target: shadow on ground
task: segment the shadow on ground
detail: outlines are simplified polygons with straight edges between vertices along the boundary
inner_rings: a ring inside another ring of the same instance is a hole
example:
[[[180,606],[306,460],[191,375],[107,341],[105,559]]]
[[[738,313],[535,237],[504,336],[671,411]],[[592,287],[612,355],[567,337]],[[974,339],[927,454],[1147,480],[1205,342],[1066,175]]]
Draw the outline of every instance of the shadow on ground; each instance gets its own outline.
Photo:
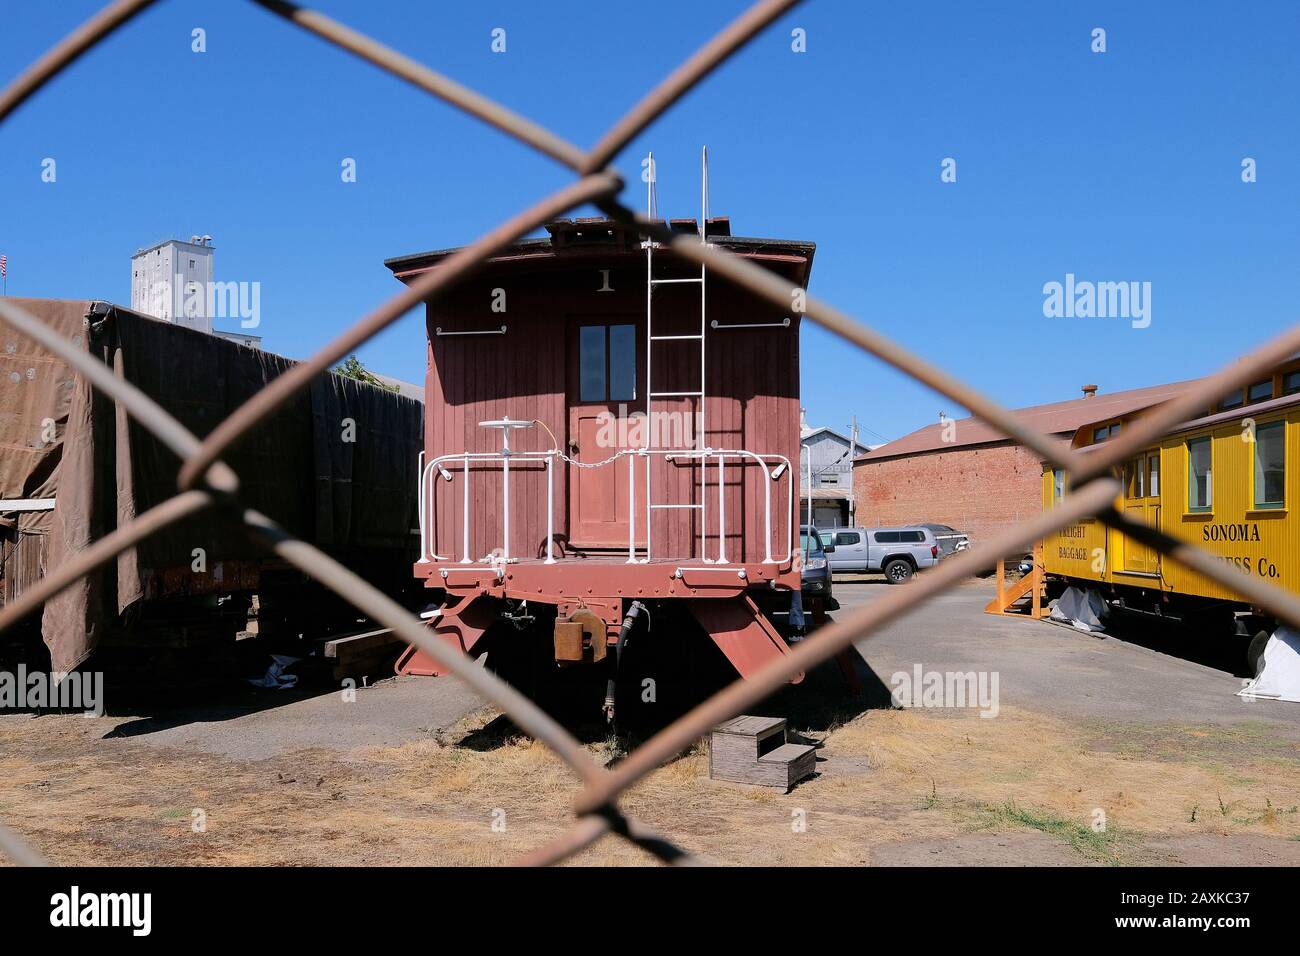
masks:
[[[1248,664],[1247,653],[1250,639],[1241,635],[1200,633],[1183,623],[1140,614],[1119,612],[1111,614],[1105,621],[1106,631],[1104,636],[1146,648],[1153,651],[1233,674],[1238,677],[1255,677]]]
[[[823,735],[872,709],[887,709],[893,706],[890,690],[853,647],[842,658],[828,661],[811,670],[799,684],[789,684],[745,711],[750,714],[786,718],[789,742],[820,745],[820,740],[807,734]],[[737,678],[733,669],[722,680],[701,678],[693,683],[694,692],[688,701],[677,701],[656,721],[648,708],[640,708],[634,719],[613,728],[593,717],[590,706],[580,710],[568,702],[549,701],[546,709],[583,743],[606,743],[615,757],[628,753],[689,709]],[[526,734],[508,715],[502,714],[457,741],[459,746],[480,752],[495,750]]]

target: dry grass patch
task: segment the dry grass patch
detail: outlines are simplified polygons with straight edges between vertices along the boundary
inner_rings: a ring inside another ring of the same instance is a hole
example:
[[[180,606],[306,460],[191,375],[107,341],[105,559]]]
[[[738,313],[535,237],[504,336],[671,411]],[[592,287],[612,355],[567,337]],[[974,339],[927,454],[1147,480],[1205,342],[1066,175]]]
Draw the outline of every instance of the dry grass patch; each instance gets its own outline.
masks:
[[[719,863],[861,865],[883,844],[946,840],[959,835],[1037,830],[1074,849],[1080,862],[1141,862],[1144,839],[1178,834],[1249,834],[1285,840],[1300,838],[1300,760],[1265,740],[1258,746],[1225,746],[1222,732],[1200,728],[1173,729],[1161,746],[1116,748],[1099,739],[1097,728],[1006,708],[994,720],[923,711],[870,711],[821,735],[819,774],[790,793],[708,780],[708,750],[702,745],[652,774],[623,797],[622,807],[686,848]],[[61,723],[74,717],[0,723],[0,801],[6,821],[29,835],[56,863],[373,864],[503,864],[559,835],[572,823],[571,802],[579,781],[552,753],[488,710],[471,715],[447,733],[395,747],[299,751],[280,758],[251,761],[149,747]],[[579,864],[629,865],[648,862],[646,853],[608,837],[580,855]],[[623,749],[617,740],[590,745],[597,761],[617,760]],[[208,832],[192,832],[190,811],[197,806],[207,812]],[[1107,741],[1125,735],[1123,726],[1106,727]],[[1106,829],[1092,828],[1102,811]],[[1132,732],[1154,738],[1146,725]]]

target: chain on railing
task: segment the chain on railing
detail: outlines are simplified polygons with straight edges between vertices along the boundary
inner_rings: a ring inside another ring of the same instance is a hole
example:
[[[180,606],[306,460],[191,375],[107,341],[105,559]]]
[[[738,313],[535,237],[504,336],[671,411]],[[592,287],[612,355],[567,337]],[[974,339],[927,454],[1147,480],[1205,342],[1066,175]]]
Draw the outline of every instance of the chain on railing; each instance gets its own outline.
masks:
[[[575,802],[576,824],[559,838],[518,861],[529,865],[559,862],[612,832],[668,863],[696,863],[696,859],[618,808],[619,795],[722,722],[761,700],[790,680],[993,562],[990,556],[1020,551],[1072,522],[1090,515],[1300,627],[1300,599],[1263,580],[1241,576],[1206,551],[1120,515],[1113,506],[1120,484],[1109,475],[1112,468],[1168,430],[1300,350],[1298,325],[1138,419],[1096,452],[1083,457],[1021,421],[1001,405],[838,310],[809,296],[797,312],[953,400],[1005,435],[1071,475],[1072,492],[1057,507],[991,538],[984,548],[955,555],[911,583],[832,623],[749,677],[730,685],[651,738],[610,769],[532,702],[444,641],[436,640],[416,617],[321,551],[283,531],[271,518],[239,505],[239,477],[220,460],[222,453],[318,376],[410,310],[445,293],[495,254],[546,222],[587,203],[786,310],[806,297],[803,290],[749,262],[636,214],[615,199],[624,184],[607,165],[628,143],[720,64],[800,0],[760,0],[710,40],[618,121],[588,152],[462,85],[321,14],[278,0],[253,0],[260,6],[488,123],[572,169],[580,178],[448,258],[440,268],[418,279],[309,358],[273,380],[201,441],[139,390],[15,305],[0,298],[0,319],[67,362],[181,458],[179,493],[79,552],[0,612],[0,633],[87,573],[158,531],[207,508],[221,511],[274,553],[304,571],[426,653],[556,753],[584,785]],[[115,0],[52,48],[0,93],[0,122],[86,51],[155,1]],[[0,824],[0,850],[18,863],[38,864],[42,858],[11,830]]]

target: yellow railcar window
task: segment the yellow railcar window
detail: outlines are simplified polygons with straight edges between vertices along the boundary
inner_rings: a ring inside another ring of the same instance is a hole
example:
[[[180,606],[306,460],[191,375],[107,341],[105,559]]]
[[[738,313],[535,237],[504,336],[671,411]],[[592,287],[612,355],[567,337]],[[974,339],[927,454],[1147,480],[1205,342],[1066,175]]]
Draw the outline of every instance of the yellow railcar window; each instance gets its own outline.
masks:
[[[1300,392],[1300,369],[1284,375],[1282,384],[1283,386],[1283,394],[1289,395]]]
[[[1148,456],[1148,471],[1147,494],[1151,497],[1159,497],[1159,492],[1160,460],[1158,454]]]
[[[1243,390],[1238,390],[1235,392],[1231,393],[1223,398],[1218,405],[1218,410],[1228,410],[1243,406]]]
[[[1063,499],[1065,490],[1065,474],[1063,470],[1057,469],[1053,472],[1054,485],[1053,488],[1053,496],[1054,502],[1059,502]]]
[[[1146,457],[1142,456],[1126,463],[1124,467],[1124,478],[1125,496],[1130,499],[1140,499],[1153,494],[1147,483],[1148,478]]]
[[[1285,475],[1285,423],[1275,422],[1258,427],[1255,434],[1254,451],[1254,506],[1260,509],[1275,509],[1284,507]]]
[[[1273,398],[1273,384],[1271,379],[1250,385],[1248,389],[1248,399],[1251,403],[1266,400]]]
[[[1188,461],[1188,512],[1209,512],[1212,508],[1212,455],[1211,440],[1207,438],[1191,440],[1187,442]]]

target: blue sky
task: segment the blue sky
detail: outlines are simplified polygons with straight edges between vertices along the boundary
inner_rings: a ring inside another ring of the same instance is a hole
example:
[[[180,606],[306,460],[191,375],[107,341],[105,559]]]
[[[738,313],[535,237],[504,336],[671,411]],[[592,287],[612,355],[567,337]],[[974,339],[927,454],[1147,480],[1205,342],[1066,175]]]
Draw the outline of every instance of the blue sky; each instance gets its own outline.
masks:
[[[1013,407],[1074,397],[1086,381],[1109,391],[1202,375],[1296,320],[1300,254],[1300,58],[1295,56],[1300,4],[1204,2],[870,4],[829,0],[796,7],[638,139],[616,159],[639,203],[638,163],[648,147],[656,152],[662,213],[696,214],[699,144],[710,146],[713,213],[730,215],[737,234],[814,240],[818,245],[810,289]],[[119,31],[0,126],[0,250],[10,257],[9,294],[129,301],[129,254],[168,236],[215,235],[217,279],[261,281],[264,346],[303,358],[398,288],[384,257],[464,243],[572,178],[559,165],[250,4],[167,0]],[[323,0],[315,6],[585,145],[746,4],[739,2],[364,3]],[[841,427],[856,413],[869,442],[898,436],[961,408],[806,322],[801,340],[803,397],[812,423]],[[1069,273],[1082,280],[1151,282],[1151,326],[1139,330],[1123,319],[1043,317],[1043,285]],[[64,0],[52,4],[0,3],[0,80],[6,82],[99,5]],[[360,351],[372,369],[422,382],[422,323],[414,313]],[[358,183],[340,182],[341,158],[357,158]],[[206,29],[208,53],[190,52],[192,28]],[[58,182],[41,183],[41,160],[57,159]],[[507,30],[507,53],[490,52],[492,28]],[[1258,182],[1241,182],[1242,158],[1256,159]],[[957,182],[939,181],[943,158],[957,160]],[[1090,51],[1092,28],[1106,29],[1106,53]],[[807,53],[790,51],[793,28],[807,31]]]

